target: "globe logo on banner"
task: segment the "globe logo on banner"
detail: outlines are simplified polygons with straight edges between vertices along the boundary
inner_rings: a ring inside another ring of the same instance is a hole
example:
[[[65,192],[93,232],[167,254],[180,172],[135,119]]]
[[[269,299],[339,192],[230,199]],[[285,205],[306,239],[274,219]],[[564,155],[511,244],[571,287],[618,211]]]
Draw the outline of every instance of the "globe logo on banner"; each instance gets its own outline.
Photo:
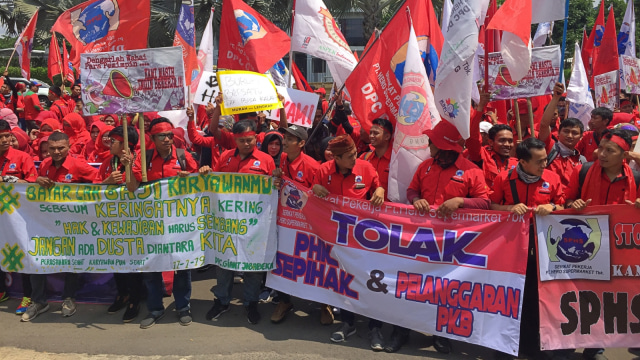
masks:
[[[601,45],[601,42],[605,31],[604,26],[600,25],[597,25],[595,30],[596,32],[595,38],[594,41],[594,45],[597,47]]]
[[[564,231],[561,236],[554,239],[551,236],[552,227],[549,228],[548,239],[549,243],[548,252],[551,261],[563,261],[573,263],[578,263],[592,259],[596,256],[601,246],[601,239],[602,235],[598,221],[589,221],[595,219],[587,219],[591,224],[579,219],[565,219],[559,222],[564,226]]]
[[[281,193],[280,200],[281,205],[288,207],[295,210],[299,210],[303,209],[306,204],[308,199],[308,195],[290,184],[285,184]]]
[[[435,75],[435,69],[437,66],[437,54],[433,48],[429,43],[427,36],[417,36],[418,44],[422,61],[425,63],[425,67],[427,74],[431,80],[432,75]],[[403,77],[406,59],[406,56],[408,43],[404,43],[396,52],[391,59],[390,63],[390,67],[394,74],[399,84],[403,85]],[[426,50],[427,46],[430,46],[430,54],[427,54]],[[427,56],[431,54],[434,56]],[[432,58],[435,57],[435,60]]]
[[[70,13],[74,36],[84,45],[103,39],[107,35],[109,31],[117,30],[119,25],[119,8],[117,0],[105,0],[93,3],[83,9],[78,9]]]
[[[252,15],[241,10],[234,10],[234,14],[237,22],[239,31],[241,36],[243,40],[243,45],[246,45],[250,40],[263,38],[268,32],[261,26],[256,18]]]

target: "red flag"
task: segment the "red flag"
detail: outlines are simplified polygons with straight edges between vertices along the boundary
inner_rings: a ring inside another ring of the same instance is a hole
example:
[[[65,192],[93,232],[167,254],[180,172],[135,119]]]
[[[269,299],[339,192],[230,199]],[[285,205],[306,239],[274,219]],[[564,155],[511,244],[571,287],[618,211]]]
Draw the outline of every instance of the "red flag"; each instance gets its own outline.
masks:
[[[196,38],[195,33],[194,9],[192,0],[188,2],[182,2],[179,18],[174,37],[173,46],[178,46],[182,48],[182,53],[184,64],[186,86],[190,86],[193,78],[194,80],[200,71],[198,64],[195,45]],[[194,95],[197,89],[193,91]]]
[[[72,46],[71,61],[74,68],[80,71],[80,54],[113,51],[117,51],[146,48],[150,15],[150,0],[91,0],[82,3],[64,12],[53,25],[52,30],[63,35]]]
[[[15,45],[16,50],[15,50],[19,57],[19,61],[21,69],[22,76],[26,78],[26,79],[30,79],[30,65],[31,53],[33,46],[33,41],[38,15],[38,9],[36,11],[19,37],[16,42]]]
[[[60,54],[58,42],[55,33],[52,33],[49,49],[48,62],[48,77],[53,83],[53,77],[62,74],[64,70],[63,71],[62,63],[60,58]]]
[[[613,71],[617,71],[619,67],[617,39],[617,33],[615,22],[613,6],[611,7],[609,13],[604,33],[599,44],[596,40],[592,56],[593,60],[593,76],[598,75]]]
[[[75,82],[75,78],[73,68],[71,62],[70,62],[68,53],[65,41],[63,39],[63,61],[64,65],[63,70],[65,74],[65,79],[72,84]]]
[[[291,71],[297,86],[299,90],[307,91],[309,92],[313,92],[312,88],[310,86],[306,80],[306,79],[297,66],[295,62],[292,62],[292,68],[289,70]]]
[[[222,10],[220,30],[220,41],[218,69],[245,70],[263,73],[267,71],[285,55],[290,51],[290,40],[289,36],[241,0],[224,0]]]
[[[600,45],[605,28],[604,17],[604,1],[601,1],[599,12],[593,27],[586,44],[583,44],[582,51],[581,55],[589,81],[590,88],[593,88],[593,56],[592,58],[595,42]]]
[[[507,0],[498,10],[488,24],[487,29],[502,30],[501,52],[504,62],[508,69],[513,80],[518,81],[528,74],[531,64],[531,39],[530,41],[532,12],[531,0]]]
[[[352,98],[352,110],[367,132],[370,128],[372,120],[379,117],[384,117],[395,123],[397,115],[406,56],[407,43],[409,38],[409,31],[404,5],[399,12],[394,15],[380,35],[378,39],[369,46],[369,50],[361,57],[360,61],[346,82],[346,86]],[[425,67],[431,83],[435,85],[435,76],[440,54],[444,41],[437,17],[430,0],[406,0],[405,5],[409,7],[412,18],[421,20],[413,23],[420,47],[421,55],[424,59]]]

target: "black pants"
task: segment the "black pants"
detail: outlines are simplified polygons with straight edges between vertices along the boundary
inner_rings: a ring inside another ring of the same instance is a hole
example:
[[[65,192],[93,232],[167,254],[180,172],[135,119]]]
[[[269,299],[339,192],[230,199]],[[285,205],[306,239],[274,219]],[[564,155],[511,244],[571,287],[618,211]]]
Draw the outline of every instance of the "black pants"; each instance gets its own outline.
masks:
[[[31,298],[32,292],[32,288],[29,274],[21,273],[23,292],[23,296]],[[6,276],[5,272],[0,269],[0,292],[6,292],[7,290],[5,280],[5,276]]]
[[[129,301],[134,304],[138,304],[141,300],[145,288],[142,273],[114,273],[114,280],[115,280],[118,293],[118,296],[124,297],[129,295]]]

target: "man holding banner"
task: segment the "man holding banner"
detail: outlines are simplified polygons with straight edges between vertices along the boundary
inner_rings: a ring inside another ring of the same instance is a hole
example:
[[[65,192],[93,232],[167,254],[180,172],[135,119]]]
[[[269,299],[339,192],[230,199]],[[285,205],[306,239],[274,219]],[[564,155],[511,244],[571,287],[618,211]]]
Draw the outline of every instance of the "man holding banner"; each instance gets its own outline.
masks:
[[[147,150],[146,158],[147,180],[151,181],[176,176],[185,177],[198,171],[197,164],[190,154],[182,149],[178,150],[174,145],[173,125],[167,118],[161,117],[153,120],[149,126],[149,133],[156,150]],[[140,328],[146,329],[151,327],[165,315],[165,309],[163,303],[164,286],[161,272],[148,272],[143,274],[147,290],[147,306],[149,313],[140,323]],[[191,270],[177,270],[174,274],[173,294],[180,324],[184,326],[190,325],[192,321],[190,309],[191,285]],[[127,187],[132,193],[140,186],[142,179],[142,156],[137,156],[134,163],[132,153],[120,157],[122,164],[126,167],[133,165],[132,171],[133,175],[127,181]]]

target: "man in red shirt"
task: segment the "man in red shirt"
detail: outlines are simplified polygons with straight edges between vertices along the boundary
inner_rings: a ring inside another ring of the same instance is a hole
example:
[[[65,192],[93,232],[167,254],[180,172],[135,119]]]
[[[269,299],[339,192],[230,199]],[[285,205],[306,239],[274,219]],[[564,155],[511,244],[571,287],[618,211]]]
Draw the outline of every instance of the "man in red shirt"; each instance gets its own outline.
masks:
[[[197,163],[188,152],[178,151],[173,144],[174,135],[173,131],[174,127],[168,118],[161,117],[153,120],[149,126],[149,134],[156,150],[147,150],[147,180],[152,181],[176,176],[185,177],[198,171]],[[145,272],[143,276],[147,291],[147,306],[149,313],[140,323],[140,328],[145,329],[152,327],[165,315],[165,309],[163,304],[164,286],[162,272]],[[190,309],[191,285],[191,270],[179,270],[174,273],[173,293],[175,301],[175,307],[178,314],[179,323],[184,326],[190,325],[192,321]],[[127,183],[127,188],[132,192],[136,191],[142,182],[142,166],[141,157],[137,156],[132,168],[132,175]],[[128,167],[133,161],[133,154],[124,154],[119,157],[123,165]]]
[[[256,145],[256,125],[254,121],[245,119],[235,123],[232,129],[236,145],[235,149],[228,150],[223,153],[215,169],[216,172],[226,172],[267,175],[271,176],[275,169],[275,164],[273,159],[269,154],[261,152]],[[217,285],[212,289],[215,296],[213,307],[206,314],[206,320],[215,319],[229,310],[233,285],[234,271],[219,267],[216,269]],[[244,272],[243,302],[247,312],[247,318],[250,324],[258,324],[260,317],[257,307],[264,272]],[[200,173],[208,173],[212,169],[208,166],[204,166],[200,169]]]
[[[131,154],[135,154],[135,148],[138,143],[139,136],[136,128],[132,126],[128,126],[128,144],[124,144],[124,134],[123,126],[118,126],[109,132],[108,135],[111,139],[110,150],[111,157],[102,163],[94,180],[95,184],[105,184],[116,185],[125,183],[125,168],[120,160],[120,156],[126,153],[127,146]],[[114,302],[107,310],[110,315],[126,307],[127,307],[123,315],[123,322],[127,323],[136,318],[139,312],[139,305],[142,295],[144,284],[142,273],[135,272],[131,273],[115,273],[113,274],[118,294]]]
[[[193,107],[189,107],[186,112],[189,119],[187,129],[188,136],[193,145],[200,147],[201,151],[204,152],[206,148],[209,148],[211,153],[210,160],[211,158],[211,167],[215,168],[220,158],[221,153],[221,149],[217,142],[213,136],[209,136],[205,137],[199,133],[196,127],[196,120],[195,122]],[[204,153],[201,153],[200,163],[202,164]],[[205,111],[203,105],[201,108],[203,112]]]
[[[37,172],[32,158],[27,154],[21,151],[14,149],[11,145],[12,135],[11,126],[6,120],[0,120],[0,183],[6,182],[9,183],[20,183],[35,182],[37,176]],[[31,303],[31,287],[28,274],[22,274],[23,288],[24,295],[21,303],[16,311],[17,315],[25,312],[27,308]],[[5,282],[0,280],[0,303],[8,299]],[[4,273],[0,268],[0,279],[5,279]]]
[[[586,162],[586,158],[576,150],[576,146],[582,137],[584,130],[584,126],[580,120],[573,118],[569,118],[564,120],[560,123],[557,135],[557,141],[553,140],[550,123],[554,120],[554,113],[557,113],[557,105],[561,98],[564,91],[564,85],[561,83],[556,83],[553,92],[553,96],[544,113],[540,123],[540,129],[538,138],[546,144],[546,148],[548,155],[547,168],[560,176],[561,182],[564,187],[568,186],[572,174],[577,167],[584,162]]]
[[[281,160],[280,168],[276,168],[272,174],[277,178],[274,182],[274,187],[280,189],[282,184],[281,179],[283,175],[297,184],[309,188],[313,187],[313,180],[320,165],[314,159],[302,152],[308,137],[307,131],[303,128],[296,125],[291,125],[280,130],[284,133],[283,144],[283,156]],[[284,320],[286,315],[293,307],[291,300],[290,295],[283,292],[279,292],[280,300],[271,317],[272,323],[279,323]],[[333,316],[331,309],[328,305],[322,305],[321,316],[321,324],[329,324],[333,323]]]
[[[27,123],[28,129],[38,128],[35,121],[39,114],[43,110],[41,107],[40,101],[37,94],[38,88],[42,85],[38,83],[33,81],[30,84],[29,91],[25,92],[23,96],[24,110],[24,117]]]
[[[539,215],[547,215],[557,210],[562,210],[565,200],[563,189],[559,176],[546,168],[547,164],[547,155],[544,143],[537,138],[529,138],[518,144],[516,151],[518,163],[516,168],[503,172],[494,180],[494,191],[490,196],[492,210],[507,211],[520,215],[527,214],[530,210]],[[529,232],[530,236],[522,310],[520,348],[522,352],[538,353],[540,348],[539,343],[539,330],[537,278],[537,251],[535,245],[535,232],[531,221]],[[502,358],[514,358],[508,354],[501,354]]]
[[[87,164],[85,160],[69,156],[69,139],[66,134],[59,132],[54,132],[49,137],[48,141],[50,156],[41,163],[36,181],[41,187],[49,188],[59,183],[92,183],[97,173],[96,169]],[[47,282],[46,275],[40,274],[32,274],[30,278],[33,287],[32,298],[33,302],[22,316],[21,321],[31,321],[40,314],[47,311],[49,307],[46,296],[46,286]],[[66,273],[63,295],[62,316],[67,317],[74,315],[76,311],[75,294],[79,287],[79,273]]]
[[[360,159],[365,160],[371,163],[378,173],[381,185],[385,190],[385,201],[387,201],[388,188],[389,166],[393,149],[391,141],[393,138],[393,125],[388,119],[378,118],[372,121],[372,125],[369,134],[370,144],[374,149],[367,152],[361,155]]]
[[[334,159],[321,165],[315,176],[312,190],[316,196],[323,198],[330,194],[340,195],[357,199],[365,199],[370,197],[370,201],[373,206],[379,206],[384,202],[385,190],[381,187],[379,177],[372,165],[368,162],[357,158],[357,151],[356,146],[352,138],[347,134],[336,137],[329,142],[328,150],[333,154]],[[330,340],[334,342],[344,342],[348,336],[355,334],[356,330],[354,323],[355,317],[353,312],[341,309],[342,325],[331,336]]]
[[[62,99],[62,91],[58,86],[53,86],[49,88],[48,98],[52,103],[49,109],[55,114],[61,123],[64,117],[71,112],[66,101]]]
[[[589,123],[589,131],[584,132],[583,137],[575,148],[589,161],[595,161],[597,157],[594,153],[598,146],[603,135],[613,118],[613,113],[610,109],[603,107],[598,107],[592,111]]]

